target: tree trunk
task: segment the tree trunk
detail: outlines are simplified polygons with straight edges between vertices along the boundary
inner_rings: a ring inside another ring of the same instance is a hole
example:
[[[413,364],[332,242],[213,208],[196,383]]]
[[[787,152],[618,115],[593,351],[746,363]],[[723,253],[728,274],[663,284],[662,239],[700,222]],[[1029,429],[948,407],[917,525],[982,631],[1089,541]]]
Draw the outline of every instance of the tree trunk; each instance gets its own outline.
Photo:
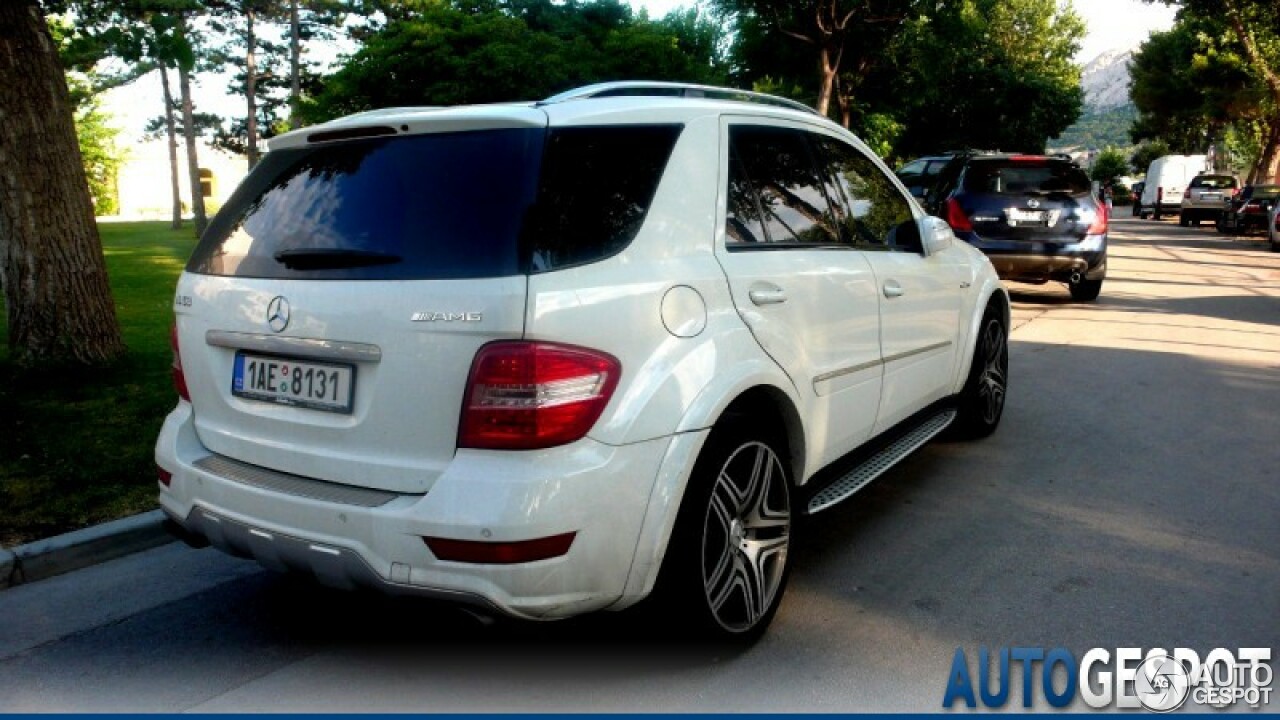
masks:
[[[298,0],[290,0],[290,115],[289,122],[291,130],[300,127],[298,115],[300,100],[300,77],[301,71],[300,50],[300,25]]]
[[[1280,183],[1280,118],[1270,124],[1270,128],[1257,162],[1252,173],[1249,182],[1260,184]]]
[[[256,102],[256,83],[257,79],[256,68],[254,13],[252,9],[246,8],[245,12],[246,22],[246,54],[245,58],[247,114],[246,121],[247,145],[246,144],[248,166],[251,170],[256,164],[259,158],[258,147],[258,124]]]
[[[815,108],[820,115],[827,117],[829,109],[838,68],[833,66],[829,49],[824,45],[820,48],[819,59],[819,78],[820,82],[818,99]]]
[[[838,75],[834,87],[834,91],[841,119],[841,124],[845,129],[849,129],[851,124],[851,94],[846,87],[847,82],[842,82]]]
[[[43,15],[35,0],[5,0],[0,3],[0,278],[8,319],[8,342],[13,360],[22,365],[62,363],[98,364],[117,358],[125,352],[109,286],[101,244],[73,122],[71,104],[63,71]]]
[[[178,154],[178,146],[172,96],[167,68],[164,63],[160,63],[159,68],[164,98],[166,132],[170,170],[170,178],[172,205],[171,227],[176,230],[182,227],[182,206],[180,190]]]
[[[185,140],[194,225],[197,237],[202,235],[207,226],[207,220],[201,184],[197,148],[197,142],[193,116],[193,109],[190,90],[190,71],[179,63],[179,81],[183,122],[183,132]]]

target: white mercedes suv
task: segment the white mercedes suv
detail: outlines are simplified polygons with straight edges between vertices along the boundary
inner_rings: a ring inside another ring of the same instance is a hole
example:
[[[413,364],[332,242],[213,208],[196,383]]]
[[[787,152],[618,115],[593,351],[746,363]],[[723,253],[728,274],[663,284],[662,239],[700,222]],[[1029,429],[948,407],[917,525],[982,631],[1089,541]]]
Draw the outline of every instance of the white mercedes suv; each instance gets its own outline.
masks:
[[[634,82],[590,86],[539,102],[448,108],[404,108],[363,113],[280,136],[210,225],[179,281],[175,297],[174,376],[180,399],[157,440],[161,504],[179,536],[338,587],[364,586],[472,603],[518,618],[547,619],[630,606],[651,595],[710,637],[751,640],[766,628],[784,595],[793,527],[803,516],[834,506],[945,428],[969,436],[989,435],[1001,419],[1007,379],[1009,299],[986,258],[921,211],[890,170],[851,133],[789,100],[710,87]]]

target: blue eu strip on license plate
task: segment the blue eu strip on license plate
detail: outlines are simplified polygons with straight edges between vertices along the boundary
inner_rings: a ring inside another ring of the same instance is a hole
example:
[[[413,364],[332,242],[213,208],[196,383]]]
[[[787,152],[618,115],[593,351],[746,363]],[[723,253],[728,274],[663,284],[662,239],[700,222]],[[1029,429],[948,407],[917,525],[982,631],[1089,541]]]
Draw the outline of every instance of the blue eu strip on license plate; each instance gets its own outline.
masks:
[[[273,403],[341,413],[351,413],[355,376],[355,369],[353,365],[275,356],[265,356],[241,351],[236,354],[233,365],[231,391],[234,396]]]

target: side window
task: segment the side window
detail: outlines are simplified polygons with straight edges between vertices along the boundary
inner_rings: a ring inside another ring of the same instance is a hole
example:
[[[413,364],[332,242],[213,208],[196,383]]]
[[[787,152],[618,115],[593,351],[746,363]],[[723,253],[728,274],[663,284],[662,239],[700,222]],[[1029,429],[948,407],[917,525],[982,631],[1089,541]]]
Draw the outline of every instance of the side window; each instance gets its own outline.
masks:
[[[832,245],[840,243],[839,223],[831,210],[803,135],[798,131],[780,128],[749,126],[730,127],[730,154],[729,203],[726,230],[730,246],[761,242],[779,244]]]
[[[870,160],[854,148],[829,138],[819,138],[831,174],[842,191],[848,208],[844,223],[847,232],[858,246],[918,250],[918,240],[913,243],[904,237],[900,243],[896,232],[899,226],[913,218],[909,203],[887,176]]]

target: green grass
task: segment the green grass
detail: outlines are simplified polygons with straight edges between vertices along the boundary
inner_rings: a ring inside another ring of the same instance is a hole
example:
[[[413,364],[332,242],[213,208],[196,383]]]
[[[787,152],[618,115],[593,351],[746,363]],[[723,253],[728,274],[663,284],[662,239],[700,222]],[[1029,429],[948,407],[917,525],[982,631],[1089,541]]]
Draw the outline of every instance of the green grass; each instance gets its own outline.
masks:
[[[8,361],[6,317],[0,317],[0,422],[0,546],[9,546],[154,508],[157,494],[152,451],[161,423],[176,401],[170,375],[169,329],[172,322],[172,294],[178,276],[195,243],[190,225],[173,232],[165,222],[103,223],[100,228],[114,298],[128,354],[110,367],[89,370],[60,368],[22,369]]]

